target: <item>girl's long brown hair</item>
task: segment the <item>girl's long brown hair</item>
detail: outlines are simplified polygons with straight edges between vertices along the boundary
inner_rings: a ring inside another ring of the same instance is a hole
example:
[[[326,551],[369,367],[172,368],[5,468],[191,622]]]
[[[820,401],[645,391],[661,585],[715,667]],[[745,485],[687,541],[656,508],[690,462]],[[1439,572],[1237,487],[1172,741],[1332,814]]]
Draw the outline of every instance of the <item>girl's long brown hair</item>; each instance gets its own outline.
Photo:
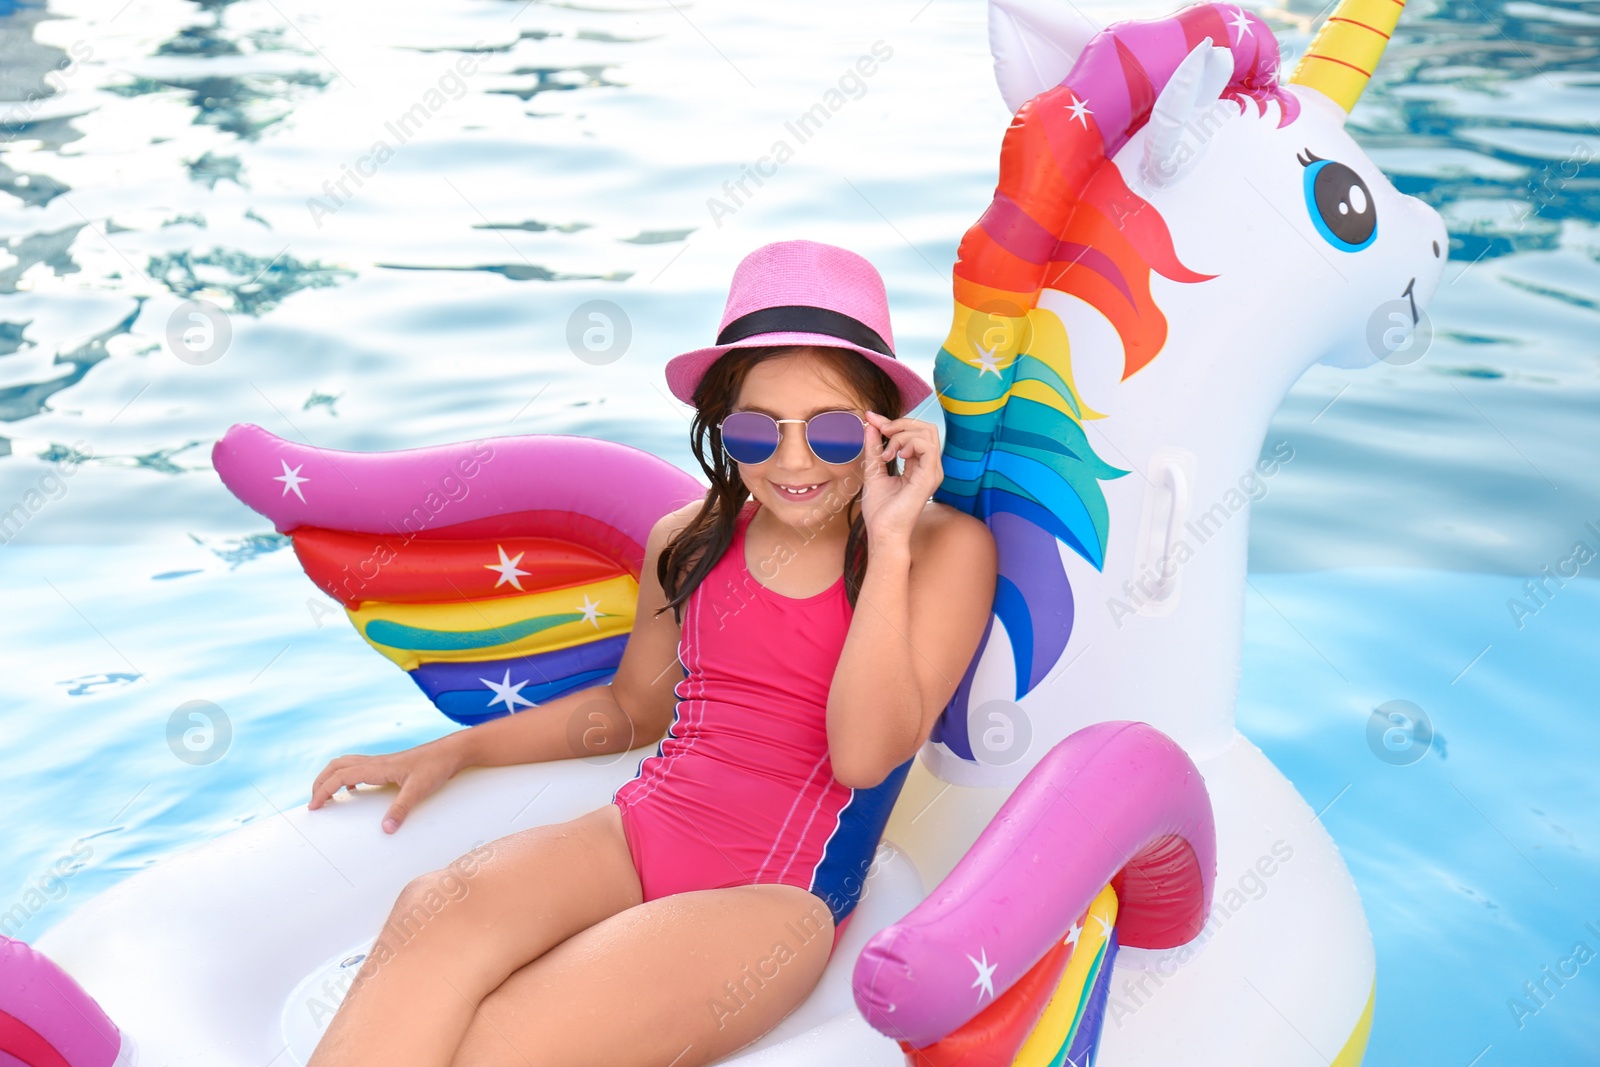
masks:
[[[683,604],[731,545],[739,511],[750,496],[735,462],[724,452],[718,427],[732,409],[748,371],[763,360],[806,348],[827,361],[864,407],[893,420],[902,416],[900,392],[892,379],[880,368],[850,350],[830,347],[783,345],[732,349],[711,364],[692,395],[696,411],[691,428],[691,447],[711,486],[698,512],[664,548],[657,561],[657,577],[669,601],[656,614],[670,607],[681,626]],[[867,565],[867,537],[858,505],[861,493],[859,488],[848,503],[851,519],[844,552],[844,575],[848,602],[854,608]],[[892,476],[900,473],[899,461],[892,461],[887,468]]]

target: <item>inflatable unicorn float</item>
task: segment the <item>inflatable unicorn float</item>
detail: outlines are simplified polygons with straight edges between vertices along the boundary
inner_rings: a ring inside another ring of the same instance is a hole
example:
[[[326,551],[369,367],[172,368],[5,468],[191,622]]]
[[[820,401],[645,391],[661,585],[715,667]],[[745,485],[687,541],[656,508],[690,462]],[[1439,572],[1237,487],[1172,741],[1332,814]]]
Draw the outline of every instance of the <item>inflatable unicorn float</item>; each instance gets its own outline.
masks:
[[[1312,362],[1357,366],[1377,361],[1370,323],[1404,335],[1438,286],[1448,245],[1440,217],[1390,184],[1343,128],[1402,11],[1402,0],[1343,0],[1284,84],[1275,36],[1254,13],[1220,3],[1098,29],[1044,0],[995,0],[990,29],[1000,87],[1012,109],[992,203],[961,241],[953,275],[955,317],[934,369],[945,420],[943,501],[986,519],[1001,554],[993,617],[979,653],[905,781],[857,909],[814,994],[771,1032],[724,1061],[754,1067],[936,1065],[1356,1065],[1363,1057],[1376,993],[1373,946],[1353,881],[1312,807],[1235,727],[1249,502],[1286,453],[1263,442],[1274,408]],[[30,946],[0,939],[0,1063],[81,1067],[137,1063],[252,1067],[307,1059],[401,887],[490,839],[597,808],[633,772],[633,758],[586,758],[464,772],[390,837],[377,830],[387,791],[364,791],[314,812],[297,807],[155,864],[88,902]],[[288,535],[309,578],[345,606],[356,630],[456,722],[473,723],[609,680],[629,631],[645,537],[656,517],[704,493],[691,476],[630,446],[573,436],[532,434],[376,454],[313,449],[237,424],[213,448],[226,487]]]

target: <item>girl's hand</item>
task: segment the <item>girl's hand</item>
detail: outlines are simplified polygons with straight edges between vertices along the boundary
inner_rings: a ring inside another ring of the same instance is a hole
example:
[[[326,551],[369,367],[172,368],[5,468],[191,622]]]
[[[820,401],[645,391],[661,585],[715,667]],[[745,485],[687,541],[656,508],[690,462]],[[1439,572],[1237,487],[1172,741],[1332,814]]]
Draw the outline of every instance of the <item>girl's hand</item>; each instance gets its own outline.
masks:
[[[865,462],[862,516],[868,532],[869,546],[892,545],[909,548],[911,534],[927,502],[942,481],[943,473],[937,429],[931,423],[909,418],[891,420],[869,410],[865,416]],[[887,472],[886,462],[897,457],[906,460],[903,476],[895,477]],[[881,450],[876,443],[880,435],[888,439]]]
[[[383,832],[394,833],[415,805],[438,790],[462,768],[458,754],[459,746],[432,742],[386,756],[344,755],[331,761],[315,780],[309,809],[318,809],[342,787],[353,793],[357,784],[383,785],[393,783],[400,787],[398,795],[387,811],[383,823]]]

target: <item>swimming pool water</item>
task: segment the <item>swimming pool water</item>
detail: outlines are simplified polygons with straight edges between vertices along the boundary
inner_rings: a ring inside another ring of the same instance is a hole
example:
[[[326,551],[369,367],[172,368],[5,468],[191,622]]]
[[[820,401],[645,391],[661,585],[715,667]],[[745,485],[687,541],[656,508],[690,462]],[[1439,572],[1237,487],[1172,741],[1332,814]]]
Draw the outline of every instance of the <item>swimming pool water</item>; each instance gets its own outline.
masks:
[[[29,941],[100,890],[175,851],[305,800],[313,774],[341,752],[396,750],[449,729],[404,676],[370,652],[301,574],[284,540],[222,488],[209,468],[210,443],[236,421],[325,447],[374,451],[532,431],[624,440],[691,469],[685,411],[665,394],[660,365],[714,331],[733,264],[758,243],[799,236],[843,244],[871,258],[889,284],[898,351],[926,374],[949,322],[949,271],[960,236],[989,202],[1006,111],[994,87],[977,0],[806,5],[490,0],[391,5],[135,0],[126,4],[0,2],[0,226],[0,504],[39,503],[0,551],[0,912]],[[1451,227],[1451,263],[1431,310],[1433,344],[1416,363],[1351,371],[1317,366],[1294,387],[1266,436],[1296,450],[1253,511],[1239,726],[1287,773],[1330,828],[1360,888],[1378,951],[1378,1001],[1368,1064],[1600,1064],[1600,962],[1574,962],[1580,942],[1600,954],[1600,865],[1596,858],[1600,586],[1600,511],[1599,213],[1600,2],[1412,2],[1350,129],[1402,189],[1435,204]],[[1436,733],[1414,763],[1368,744],[1371,711],[1393,700],[1422,709]],[[581,305],[615,303],[632,336],[614,362],[578,359],[567,333]],[[193,699],[221,707],[233,734],[214,763],[184,763],[173,713]],[[210,363],[175,359],[167,332],[207,328],[172,313],[194,296],[226,312],[227,350]],[[1255,7],[1298,51],[1320,6]],[[845,95],[826,125],[802,138],[790,125],[832,89]],[[1167,13],[1169,5],[1079,4],[1103,21]]]

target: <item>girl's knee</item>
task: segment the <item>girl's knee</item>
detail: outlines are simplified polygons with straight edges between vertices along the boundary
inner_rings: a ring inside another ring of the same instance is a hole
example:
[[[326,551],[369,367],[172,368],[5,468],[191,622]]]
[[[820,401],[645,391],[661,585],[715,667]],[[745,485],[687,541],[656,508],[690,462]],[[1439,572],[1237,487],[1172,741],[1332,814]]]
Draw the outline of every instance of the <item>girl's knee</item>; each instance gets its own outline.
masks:
[[[450,984],[452,995],[476,1004],[505,979],[518,962],[501,942],[483,935],[485,930],[493,928],[494,906],[486,893],[474,893],[470,880],[448,867],[424,873],[411,880],[401,891],[373,946],[371,957],[379,968],[388,960],[403,959]]]
[[[449,916],[458,917],[471,910],[471,879],[452,866],[427,872],[412,879],[400,892],[385,928],[385,933],[394,933],[408,940]]]
[[[493,842],[477,846],[442,868],[426,872],[412,879],[401,891],[395,907],[396,912],[425,914],[430,917],[442,913],[447,905],[465,901],[471,896],[474,883],[478,880],[484,863],[494,852]]]

